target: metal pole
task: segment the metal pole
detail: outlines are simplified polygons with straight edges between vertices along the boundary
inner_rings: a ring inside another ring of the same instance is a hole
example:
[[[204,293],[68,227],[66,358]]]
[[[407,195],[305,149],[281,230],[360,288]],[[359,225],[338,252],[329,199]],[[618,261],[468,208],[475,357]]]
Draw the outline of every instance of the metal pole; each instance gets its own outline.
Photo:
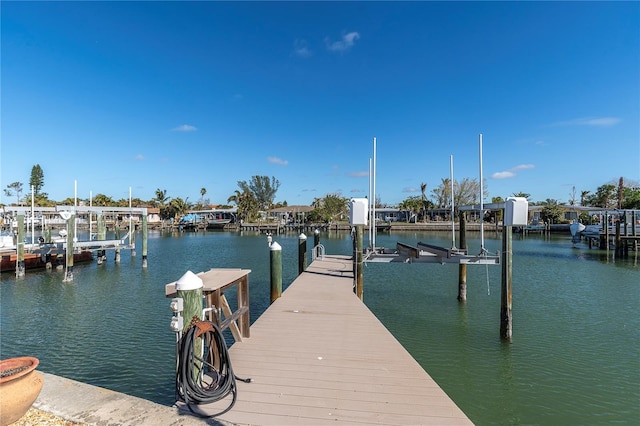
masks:
[[[485,252],[484,241],[483,222],[484,218],[484,214],[483,197],[484,197],[483,190],[483,173],[482,142],[482,133],[479,136],[479,189],[480,211],[480,229],[481,249],[480,254],[483,254]]]

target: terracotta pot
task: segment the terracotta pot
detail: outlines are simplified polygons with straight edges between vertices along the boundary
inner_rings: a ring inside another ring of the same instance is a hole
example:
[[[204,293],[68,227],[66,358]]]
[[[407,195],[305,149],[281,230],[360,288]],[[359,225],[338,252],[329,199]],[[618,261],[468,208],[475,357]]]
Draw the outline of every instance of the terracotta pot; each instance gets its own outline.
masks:
[[[19,357],[0,361],[0,426],[6,426],[20,419],[29,409],[38,396],[43,386],[43,375],[34,369],[39,365],[39,359],[32,357]]]

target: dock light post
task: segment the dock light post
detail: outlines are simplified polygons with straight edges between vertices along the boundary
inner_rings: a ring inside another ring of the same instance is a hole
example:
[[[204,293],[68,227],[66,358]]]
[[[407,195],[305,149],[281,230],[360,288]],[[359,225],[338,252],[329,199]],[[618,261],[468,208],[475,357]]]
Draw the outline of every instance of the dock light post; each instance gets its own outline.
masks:
[[[273,242],[270,247],[270,304],[272,304],[282,295],[282,251],[281,247],[277,242]]]
[[[316,228],[314,231],[314,247],[316,247],[319,245],[320,241],[320,231]]]
[[[298,264],[299,268],[298,269],[300,274],[306,270],[307,262],[307,252],[306,248],[307,238],[305,234],[301,233],[298,238]]]

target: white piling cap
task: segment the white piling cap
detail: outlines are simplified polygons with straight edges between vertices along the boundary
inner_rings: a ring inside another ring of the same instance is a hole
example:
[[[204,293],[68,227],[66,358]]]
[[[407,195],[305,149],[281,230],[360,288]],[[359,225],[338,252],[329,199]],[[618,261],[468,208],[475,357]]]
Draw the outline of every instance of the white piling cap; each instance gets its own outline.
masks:
[[[281,251],[281,247],[277,242],[273,242],[270,246],[270,251]]]
[[[198,289],[203,287],[203,283],[202,279],[195,274],[189,270],[177,281],[175,287],[176,291],[179,290],[193,290]]]
[[[301,233],[298,238],[301,240],[306,240],[307,238],[307,236],[303,233]]]

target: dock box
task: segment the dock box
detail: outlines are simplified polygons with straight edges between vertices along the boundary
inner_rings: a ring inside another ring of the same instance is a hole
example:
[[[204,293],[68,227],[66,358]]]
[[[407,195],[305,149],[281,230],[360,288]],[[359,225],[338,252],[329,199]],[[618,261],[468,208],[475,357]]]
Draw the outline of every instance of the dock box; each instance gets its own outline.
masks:
[[[504,220],[504,226],[526,226],[528,223],[528,202],[526,198],[522,197],[508,197],[506,200]]]
[[[351,225],[368,225],[368,198],[352,198],[350,201],[350,211],[349,216]]]

